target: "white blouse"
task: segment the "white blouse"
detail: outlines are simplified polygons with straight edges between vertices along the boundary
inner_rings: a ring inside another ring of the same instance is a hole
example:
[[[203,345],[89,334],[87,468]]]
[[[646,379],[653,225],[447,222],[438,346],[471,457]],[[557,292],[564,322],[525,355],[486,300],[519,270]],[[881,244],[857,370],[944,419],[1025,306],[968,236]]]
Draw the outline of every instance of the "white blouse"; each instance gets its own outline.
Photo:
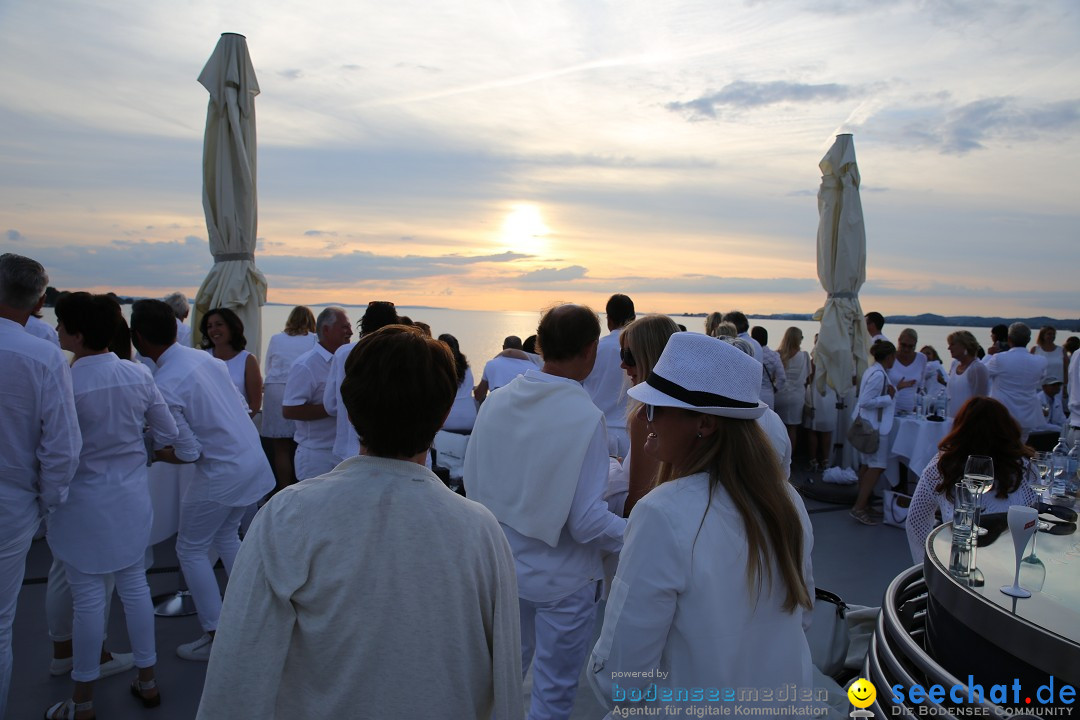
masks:
[[[775,572],[763,582],[755,601],[746,577],[747,542],[742,518],[725,489],[718,485],[709,503],[709,475],[700,473],[657,486],[634,507],[626,527],[625,543],[610,593],[601,634],[591,656],[587,674],[599,697],[611,700],[614,686],[643,688],[654,681],[658,688],[811,687],[812,665],[803,626],[810,613],[783,611],[784,583]],[[799,513],[803,531],[802,570],[812,598],[814,593],[811,559],[814,532],[801,500],[791,487],[786,487]]]
[[[970,364],[963,374],[958,373],[959,361],[954,360],[950,369],[948,381],[948,408],[950,416],[955,416],[960,409],[972,396],[988,396],[990,389],[990,377],[986,365],[976,360]]]
[[[142,364],[121,360],[112,353],[78,358],[71,368],[75,402],[83,442],[79,466],[69,488],[68,498],[48,519],[48,544],[56,557],[86,573],[101,574],[123,569],[138,561],[147,547],[152,521],[152,513],[148,482],[148,456],[142,430],[146,425],[157,447],[171,445],[177,438],[177,426],[148,369]]]
[[[275,334],[271,337],[267,348],[264,371],[264,384],[277,383],[285,383],[293,363],[302,355],[313,347],[317,339],[316,333],[292,336],[283,332]]]
[[[924,373],[927,363],[927,357],[920,352],[916,352],[914,359],[909,365],[903,365],[898,357],[888,372],[889,379],[897,389],[894,399],[896,412],[913,412],[915,405],[916,391],[923,383]],[[902,389],[898,388],[901,381],[915,380],[915,384]]]

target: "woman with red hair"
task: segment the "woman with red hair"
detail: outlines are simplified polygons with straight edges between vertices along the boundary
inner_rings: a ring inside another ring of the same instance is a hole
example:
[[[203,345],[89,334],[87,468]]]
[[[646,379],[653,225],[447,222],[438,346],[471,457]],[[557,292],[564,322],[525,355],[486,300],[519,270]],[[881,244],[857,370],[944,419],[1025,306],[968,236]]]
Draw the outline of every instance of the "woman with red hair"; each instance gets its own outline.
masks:
[[[956,414],[952,430],[939,444],[939,452],[922,473],[913,496],[906,524],[907,537],[913,560],[917,563],[923,562],[926,538],[937,524],[935,513],[939,510],[942,523],[951,522],[954,508],[954,485],[962,480],[968,455],[983,455],[993,458],[995,477],[991,490],[982,499],[984,511],[992,513],[1006,512],[1011,505],[1034,505],[1036,496],[1029,483],[1038,476],[1033,461],[1034,451],[1022,443],[1020,427],[1003,404],[992,398],[977,396],[968,400]]]

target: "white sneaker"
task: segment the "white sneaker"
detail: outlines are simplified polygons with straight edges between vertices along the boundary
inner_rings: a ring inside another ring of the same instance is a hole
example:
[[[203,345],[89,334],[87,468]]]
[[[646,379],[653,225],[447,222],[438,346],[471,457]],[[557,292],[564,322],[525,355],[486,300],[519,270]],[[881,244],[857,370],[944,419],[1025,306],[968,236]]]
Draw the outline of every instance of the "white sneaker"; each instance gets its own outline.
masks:
[[[133,653],[111,653],[113,659],[100,664],[99,680],[129,670],[134,667]],[[59,659],[53,657],[50,662],[50,675],[59,676],[69,674],[73,667],[73,657]]]
[[[202,637],[190,643],[180,645],[177,649],[177,654],[180,658],[191,661],[208,662],[212,648],[213,637],[205,633]]]

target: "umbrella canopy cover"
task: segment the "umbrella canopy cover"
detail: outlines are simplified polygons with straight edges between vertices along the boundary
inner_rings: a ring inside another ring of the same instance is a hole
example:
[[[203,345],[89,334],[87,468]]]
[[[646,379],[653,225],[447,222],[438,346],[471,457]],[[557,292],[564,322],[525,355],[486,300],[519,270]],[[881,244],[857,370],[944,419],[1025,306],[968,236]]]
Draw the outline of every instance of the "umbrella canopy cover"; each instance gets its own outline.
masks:
[[[840,134],[820,163],[822,179],[818,195],[819,223],[817,238],[817,271],[822,287],[828,294],[824,307],[818,310],[814,317],[822,323],[815,353],[817,388],[823,393],[827,385],[833,387],[839,396],[851,391],[853,382],[861,377],[867,366],[868,336],[858,293],[866,278],[866,234],[859,190],[861,181],[856,161],[853,140],[851,134]]]
[[[204,140],[203,167],[203,205],[214,264],[196,295],[193,321],[193,344],[198,348],[200,318],[212,308],[225,307],[234,310],[243,322],[248,348],[257,355],[260,347],[261,306],[266,303],[267,285],[265,277],[256,267],[254,258],[257,224],[255,96],[260,92],[245,37],[232,33],[224,33],[198,79],[210,94]]]

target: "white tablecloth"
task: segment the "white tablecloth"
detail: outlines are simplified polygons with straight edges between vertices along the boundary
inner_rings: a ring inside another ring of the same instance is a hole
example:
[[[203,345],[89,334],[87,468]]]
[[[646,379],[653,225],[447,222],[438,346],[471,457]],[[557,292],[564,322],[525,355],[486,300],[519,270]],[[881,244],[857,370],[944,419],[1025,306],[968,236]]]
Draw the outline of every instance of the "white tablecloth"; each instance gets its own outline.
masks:
[[[916,477],[920,475],[938,451],[938,444],[951,431],[953,419],[947,418],[941,422],[935,422],[913,416],[897,416],[894,421],[888,440],[889,452],[885,475],[889,483],[895,488],[901,480],[899,464],[902,460]]]
[[[163,541],[175,534],[178,529],[178,516],[181,497],[194,476],[195,464],[179,465],[156,461],[149,470],[149,486],[154,517],[151,531],[150,542],[151,546]]]

